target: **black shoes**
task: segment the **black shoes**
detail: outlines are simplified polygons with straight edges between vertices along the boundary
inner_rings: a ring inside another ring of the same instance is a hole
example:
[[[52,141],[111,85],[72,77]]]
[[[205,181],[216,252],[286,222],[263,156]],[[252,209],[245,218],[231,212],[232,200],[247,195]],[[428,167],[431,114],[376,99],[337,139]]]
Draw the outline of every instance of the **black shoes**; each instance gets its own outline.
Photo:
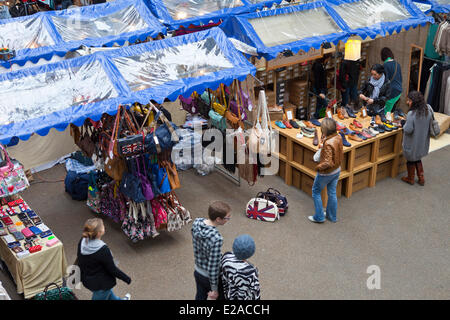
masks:
[[[296,121],[292,120],[289,121],[289,122],[293,128],[298,129],[300,128]]]
[[[356,116],[353,112],[350,107],[346,106],[344,107],[347,112],[347,113],[350,118],[356,118]]]

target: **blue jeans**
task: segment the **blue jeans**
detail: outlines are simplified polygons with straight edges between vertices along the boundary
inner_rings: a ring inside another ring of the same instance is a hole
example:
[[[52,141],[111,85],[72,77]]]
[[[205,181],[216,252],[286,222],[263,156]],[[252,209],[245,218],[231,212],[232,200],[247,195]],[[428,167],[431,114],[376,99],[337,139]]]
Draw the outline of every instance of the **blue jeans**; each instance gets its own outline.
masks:
[[[349,98],[350,99],[353,101],[358,101],[358,94],[357,87],[356,85],[354,86],[348,86],[344,92],[342,92],[342,106],[346,106],[349,102]]]
[[[118,297],[113,293],[112,289],[108,290],[104,290],[94,291],[93,293],[92,300],[122,300],[122,299]]]
[[[325,176],[318,174],[315,179],[312,189],[312,195],[314,202],[315,208],[315,212],[314,219],[317,221],[324,221],[325,217],[324,215],[321,195],[321,191],[327,186],[328,201],[326,211],[327,218],[335,223],[337,220],[336,216],[337,212],[337,200],[336,189],[340,173],[340,170],[338,173],[329,176]]]

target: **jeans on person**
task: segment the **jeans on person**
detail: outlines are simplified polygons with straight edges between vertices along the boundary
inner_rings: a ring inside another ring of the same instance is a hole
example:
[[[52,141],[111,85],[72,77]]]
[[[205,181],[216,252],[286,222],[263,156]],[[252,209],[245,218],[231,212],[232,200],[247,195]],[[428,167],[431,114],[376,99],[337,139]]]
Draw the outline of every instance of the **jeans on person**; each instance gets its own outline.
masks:
[[[340,171],[332,175],[326,176],[318,174],[315,179],[312,189],[312,195],[314,202],[315,208],[315,212],[314,219],[317,221],[324,221],[325,217],[324,215],[322,202],[321,191],[327,186],[328,201],[326,210],[326,214],[329,220],[336,222],[337,220],[336,216],[337,214],[337,199],[336,190],[340,172]]]
[[[350,101],[358,101],[358,92],[356,84],[355,86],[348,86],[345,91],[342,92],[342,106],[344,106],[348,105],[350,98]]]
[[[122,299],[118,297],[113,293],[112,289],[108,289],[110,290],[103,290],[93,291],[92,301],[93,300],[122,300]]]
[[[208,295],[208,292],[212,290],[211,289],[209,278],[206,277],[202,275],[196,271],[194,271],[194,276],[196,284],[196,288],[197,292],[196,293],[195,300],[206,300]]]

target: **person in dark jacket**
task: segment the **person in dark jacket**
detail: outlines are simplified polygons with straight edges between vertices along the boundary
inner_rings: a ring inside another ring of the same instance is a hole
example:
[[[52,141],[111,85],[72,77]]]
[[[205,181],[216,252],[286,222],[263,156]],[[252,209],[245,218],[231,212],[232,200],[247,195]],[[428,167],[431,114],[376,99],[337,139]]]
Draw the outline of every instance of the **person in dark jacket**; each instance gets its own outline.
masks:
[[[363,103],[367,107],[368,115],[373,116],[379,115],[384,123],[385,122],[384,111],[385,104],[391,94],[390,83],[385,74],[384,67],[379,64],[374,64],[371,69],[371,75],[370,79],[363,84],[360,91],[360,96],[359,96]]]
[[[401,180],[412,185],[414,184],[415,172],[417,169],[418,181],[419,185],[423,186],[425,184],[423,167],[421,159],[428,154],[430,142],[430,124],[432,116],[432,110],[430,106],[425,103],[422,93],[415,91],[411,91],[408,95],[406,102],[410,108],[406,120],[403,120],[403,139],[402,144],[404,157],[407,161],[407,169],[408,175]]]
[[[77,258],[78,256],[78,265],[81,271],[81,281],[86,288],[93,292],[92,300],[130,300],[130,294],[126,294],[125,298],[121,299],[114,294],[112,290],[116,283],[116,278],[120,279],[130,285],[131,279],[115,265],[110,249],[101,239],[105,232],[104,225],[102,219],[96,218],[87,220],[85,224],[82,237],[78,245]]]
[[[359,77],[360,69],[360,61],[343,60],[339,71],[339,82],[342,88],[342,104],[347,110],[351,110],[348,104],[350,100],[356,103],[354,104],[357,105],[358,99],[358,89],[357,89]]]
[[[320,112],[322,109],[327,107],[326,97],[327,91],[327,84],[326,65],[330,57],[331,56],[327,55],[322,58],[317,60],[313,64],[312,68],[313,78],[313,91],[317,96],[317,103],[314,115],[314,119],[319,119]]]
[[[393,112],[394,106],[400,98],[402,93],[402,73],[400,64],[394,60],[394,55],[392,51],[388,47],[384,47],[381,51],[381,57],[385,71],[386,76],[390,82],[391,88],[391,92],[385,104],[385,114]]]

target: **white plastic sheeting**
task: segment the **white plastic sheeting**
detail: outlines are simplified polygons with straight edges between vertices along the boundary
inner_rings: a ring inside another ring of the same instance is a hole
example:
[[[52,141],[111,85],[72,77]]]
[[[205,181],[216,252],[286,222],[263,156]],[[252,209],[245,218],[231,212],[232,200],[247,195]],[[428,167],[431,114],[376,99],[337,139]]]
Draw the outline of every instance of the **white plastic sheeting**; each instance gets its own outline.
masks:
[[[188,0],[190,1],[182,0],[163,0],[163,2],[169,12],[169,13],[174,20],[182,20],[190,18],[204,15],[215,11],[243,6],[243,3],[239,0]]]
[[[265,46],[270,47],[286,44],[306,38],[341,32],[343,32],[323,7],[319,7],[313,9],[301,11],[295,11],[290,13],[251,19],[249,21],[260,39],[261,39]]]
[[[355,29],[369,27],[375,24],[383,22],[394,22],[400,20],[404,20],[412,17],[408,11],[404,8],[398,0],[363,0],[359,2],[343,4],[338,6],[332,6],[344,20],[351,29]]]

